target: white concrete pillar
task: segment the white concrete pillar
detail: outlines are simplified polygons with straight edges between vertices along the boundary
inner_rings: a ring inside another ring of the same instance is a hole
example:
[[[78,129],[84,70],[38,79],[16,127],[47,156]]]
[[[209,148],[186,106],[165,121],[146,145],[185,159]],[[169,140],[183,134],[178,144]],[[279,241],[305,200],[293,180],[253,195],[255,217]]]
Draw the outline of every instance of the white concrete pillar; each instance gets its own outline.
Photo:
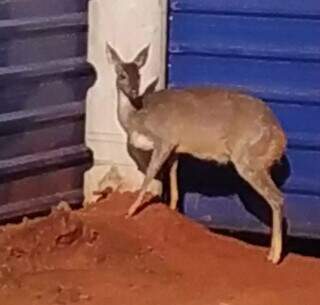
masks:
[[[97,72],[97,80],[94,86],[88,92],[87,100],[86,143],[94,152],[94,167],[85,175],[85,196],[87,200],[91,200],[93,191],[108,185],[121,186],[121,190],[135,190],[139,188],[143,177],[129,156],[126,149],[126,136],[118,121],[116,111],[116,103],[115,74],[112,66],[107,60],[105,49],[107,41],[116,49],[125,61],[130,61],[144,47],[150,43],[149,59],[142,70],[141,90],[155,78],[159,77],[158,88],[164,87],[165,80],[167,0],[91,0],[89,8],[89,26],[88,59],[93,65]],[[161,189],[160,184],[154,183],[150,188],[154,193],[159,193]],[[108,177],[102,180],[106,173],[109,173]]]

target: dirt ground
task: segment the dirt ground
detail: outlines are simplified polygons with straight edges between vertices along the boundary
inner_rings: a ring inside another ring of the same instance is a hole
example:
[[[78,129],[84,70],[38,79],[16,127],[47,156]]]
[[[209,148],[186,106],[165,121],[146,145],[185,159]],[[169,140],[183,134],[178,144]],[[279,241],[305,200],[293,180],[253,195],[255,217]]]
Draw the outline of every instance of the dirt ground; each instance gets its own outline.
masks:
[[[135,194],[126,194],[111,194],[107,200],[76,212],[71,212],[63,208],[53,211],[49,217],[26,221],[18,225],[10,225],[0,228],[0,305],[60,305],[84,304],[97,305],[143,305],[147,304],[220,305],[318,305],[320,293],[320,260],[290,254],[280,265],[275,266],[266,261],[266,248],[249,245],[243,242],[211,233],[201,226],[170,210],[162,204],[153,204],[132,219],[125,219],[124,215]]]

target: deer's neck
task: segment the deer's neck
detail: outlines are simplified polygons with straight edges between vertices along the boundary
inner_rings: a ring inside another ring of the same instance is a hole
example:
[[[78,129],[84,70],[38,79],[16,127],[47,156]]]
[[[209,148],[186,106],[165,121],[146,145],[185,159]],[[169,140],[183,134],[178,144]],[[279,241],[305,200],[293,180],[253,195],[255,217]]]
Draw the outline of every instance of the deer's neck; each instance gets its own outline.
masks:
[[[117,111],[118,117],[119,122],[126,132],[128,132],[128,123],[129,117],[132,113],[136,111],[136,110],[132,104],[127,96],[118,89],[117,91],[118,99]]]

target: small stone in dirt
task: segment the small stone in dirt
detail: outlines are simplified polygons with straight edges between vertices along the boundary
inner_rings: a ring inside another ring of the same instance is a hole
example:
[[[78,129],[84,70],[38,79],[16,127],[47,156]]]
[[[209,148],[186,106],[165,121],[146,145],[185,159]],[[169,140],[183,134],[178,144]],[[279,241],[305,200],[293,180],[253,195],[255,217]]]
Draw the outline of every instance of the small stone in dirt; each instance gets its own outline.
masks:
[[[92,297],[90,295],[86,294],[80,294],[79,299],[80,300],[88,301],[92,299]]]
[[[144,272],[148,274],[156,274],[156,272],[154,270],[150,269],[145,269]]]
[[[35,299],[39,299],[38,300],[42,298],[44,296],[40,293],[38,293],[35,295]]]
[[[78,218],[77,217],[73,217],[68,213],[61,215],[61,218],[59,219],[60,223],[60,228],[61,226],[60,232],[56,238],[56,245],[70,245],[80,238],[83,234],[83,225],[82,221]]]
[[[55,303],[61,305],[73,303],[77,303],[82,300],[87,301],[91,299],[90,295],[82,293],[79,288],[72,287],[68,288],[67,288],[63,286],[58,286],[56,290],[57,295],[55,299]]]
[[[54,208],[53,209],[57,210],[68,211],[70,212],[72,210],[69,204],[70,203],[64,202],[66,201],[62,201]]]
[[[130,285],[129,283],[129,289],[131,290],[135,290],[139,288],[136,284],[131,283]]]
[[[85,228],[85,232],[84,234],[86,238],[87,244],[91,246],[95,243],[99,236],[99,233],[96,231],[92,229],[90,229],[86,227]]]
[[[9,254],[9,256],[16,258],[20,258],[24,255],[26,254],[25,250],[18,247],[10,247]]]
[[[22,220],[22,224],[23,226],[27,226],[29,223],[29,218],[25,216],[24,216]]]
[[[148,252],[152,252],[153,251],[153,247],[149,245],[146,247],[146,249]]]
[[[93,259],[94,263],[99,264],[100,264],[106,261],[107,257],[108,256],[104,253],[97,253],[94,257]]]

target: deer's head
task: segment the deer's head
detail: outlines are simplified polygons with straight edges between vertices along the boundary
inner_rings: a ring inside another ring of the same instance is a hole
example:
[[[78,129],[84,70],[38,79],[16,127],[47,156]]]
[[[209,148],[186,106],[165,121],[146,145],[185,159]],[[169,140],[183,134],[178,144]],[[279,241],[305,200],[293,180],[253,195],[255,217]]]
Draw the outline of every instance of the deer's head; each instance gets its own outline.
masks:
[[[140,70],[145,64],[147,60],[149,51],[149,45],[143,49],[138,53],[133,61],[129,62],[124,62],[115,50],[108,43],[106,46],[106,50],[109,60],[114,66],[116,74],[116,84],[117,88],[131,100],[136,99],[139,95],[140,82],[141,80]]]

